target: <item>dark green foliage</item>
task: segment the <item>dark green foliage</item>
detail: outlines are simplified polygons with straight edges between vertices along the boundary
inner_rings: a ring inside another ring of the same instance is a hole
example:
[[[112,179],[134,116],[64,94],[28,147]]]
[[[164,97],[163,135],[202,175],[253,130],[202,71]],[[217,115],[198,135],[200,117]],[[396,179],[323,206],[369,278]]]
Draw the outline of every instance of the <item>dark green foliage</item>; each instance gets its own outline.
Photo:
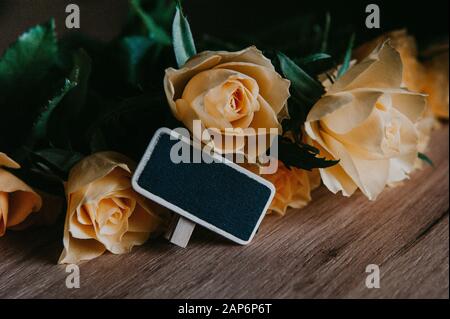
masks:
[[[172,28],[173,41],[173,45],[176,58],[179,67],[183,66],[189,58],[196,54],[196,49],[190,27],[188,22],[182,11],[181,4],[178,2]]]
[[[350,38],[348,46],[345,54],[343,63],[341,67],[339,69],[337,74],[337,78],[341,77],[345,72],[349,69],[351,60],[353,47],[354,47],[355,35],[353,34]]]
[[[429,165],[433,167],[435,167],[433,162],[426,154],[422,153],[419,152],[418,154],[418,158],[420,159]]]
[[[311,170],[315,168],[325,168],[330,167],[335,165],[340,161],[328,160],[324,158],[317,157],[319,154],[319,150],[310,145],[301,143],[294,143],[289,139],[281,137],[279,139],[279,157],[288,168],[294,167],[306,170]]]
[[[8,153],[21,164],[22,168],[16,173],[31,185],[50,192],[62,195],[62,183],[75,163],[85,156],[97,151],[110,150],[120,152],[136,160],[140,157],[154,131],[163,126],[174,128],[182,125],[172,115],[163,90],[164,69],[171,66],[181,66],[197,52],[189,24],[178,1],[158,0],[131,0],[128,20],[120,35],[106,43],[75,33],[57,40],[54,21],[33,27],[22,35],[5,52],[0,59],[0,151]],[[290,118],[283,121],[284,137],[280,137],[280,159],[288,166],[310,169],[320,167],[328,167],[337,163],[318,157],[318,149],[303,143],[302,127],[310,109],[324,93],[324,89],[316,77],[338,64],[332,57],[333,48],[330,41],[333,32],[330,16],[317,20],[311,15],[303,15],[278,26],[274,26],[258,35],[235,34],[233,39],[221,39],[200,31],[199,48],[212,50],[216,49],[239,50],[253,44],[258,46],[292,84],[289,105]],[[273,34],[286,34],[292,41],[279,38]],[[292,133],[293,140],[286,138],[288,132]],[[349,63],[347,54],[343,66]]]
[[[25,143],[32,128],[42,113],[53,107],[51,102],[54,92],[59,91],[64,80],[58,76],[58,72],[55,68],[58,62],[58,51],[55,33],[54,22],[50,21],[49,23],[37,26],[22,34],[15,43],[11,45],[0,59],[0,112],[1,116],[0,135],[0,149],[7,152],[14,152],[17,146]]]

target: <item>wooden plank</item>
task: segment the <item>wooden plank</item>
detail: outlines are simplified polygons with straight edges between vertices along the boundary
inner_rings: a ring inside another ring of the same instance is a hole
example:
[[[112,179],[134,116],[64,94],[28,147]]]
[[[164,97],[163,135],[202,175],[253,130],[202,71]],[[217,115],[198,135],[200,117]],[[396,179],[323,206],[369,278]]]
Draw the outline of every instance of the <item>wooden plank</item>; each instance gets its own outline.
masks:
[[[0,240],[0,297],[81,298],[107,297],[114,298],[223,298],[228,297],[265,298],[355,298],[449,298],[449,216],[449,160],[448,124],[434,134],[429,154],[437,168],[427,167],[416,173],[403,186],[386,190],[376,202],[370,202],[360,194],[347,198],[333,195],[323,187],[314,192],[312,203],[302,210],[292,210],[283,218],[271,216],[265,219],[253,243],[244,247],[236,245],[199,227],[195,232],[187,249],[182,249],[169,244],[162,238],[155,239],[125,255],[116,256],[108,254],[80,265],[81,275],[81,288],[70,290],[65,287],[65,266],[55,264],[62,247],[62,225],[48,229],[39,229],[23,232],[10,232]],[[367,289],[365,285],[367,264],[379,264],[381,273],[381,289]]]

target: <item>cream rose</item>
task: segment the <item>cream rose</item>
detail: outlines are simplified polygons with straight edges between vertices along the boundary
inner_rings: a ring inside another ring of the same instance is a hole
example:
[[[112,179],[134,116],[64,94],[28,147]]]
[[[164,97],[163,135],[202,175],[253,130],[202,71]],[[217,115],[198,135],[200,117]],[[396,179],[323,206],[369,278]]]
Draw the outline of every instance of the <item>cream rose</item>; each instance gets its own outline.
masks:
[[[238,135],[224,131],[228,128],[234,129],[259,128],[269,129],[273,128],[280,129],[280,125],[277,115],[283,114],[289,94],[290,82],[279,75],[270,61],[254,46],[238,52],[206,51],[193,57],[179,70],[171,68],[167,69],[164,81],[165,90],[168,102],[175,117],[184,123],[186,127],[193,131],[193,120],[201,120],[204,128],[219,130],[223,137],[227,134]],[[215,145],[218,151],[229,152],[238,152],[243,150],[246,142],[236,141],[233,149],[226,149],[221,145]],[[199,140],[202,136],[196,136]]]
[[[422,64],[418,59],[418,51],[415,38],[403,29],[389,32],[363,45],[354,51],[354,57],[360,61],[364,59],[378,46],[388,39],[393,48],[399,52],[403,64],[402,81],[402,87],[405,87],[411,91],[427,94],[427,107],[422,116],[415,124],[419,133],[419,143],[418,151],[423,153],[427,150],[432,130],[438,126],[435,115],[446,117],[440,110],[445,109],[445,104],[448,112],[448,55],[446,65],[444,60],[434,65],[438,67],[433,67],[434,63],[430,62],[426,65]],[[415,167],[420,168],[423,166],[423,162],[417,158]],[[447,93],[447,99],[444,98]]]
[[[0,237],[4,235],[7,228],[21,228],[21,225],[25,223],[28,217],[34,212],[39,211],[42,205],[41,197],[22,181],[4,168],[17,169],[21,166],[5,154],[0,151]]]
[[[390,40],[390,45],[399,53],[403,64],[402,75],[402,87],[406,87],[410,90],[416,92],[423,92],[425,68],[418,60],[418,52],[415,38],[409,34],[404,28],[400,30],[395,30],[382,35],[373,40],[362,45],[354,51],[353,55],[359,62],[366,58],[378,47],[383,44],[386,40]]]
[[[427,60],[423,63],[418,60],[418,51],[415,38],[404,29],[389,32],[361,46],[355,50],[354,55],[356,59],[361,60],[368,56],[375,48],[388,39],[393,47],[398,51],[401,57],[403,65],[402,85],[415,92],[426,93],[428,96],[427,100],[430,111],[427,117],[431,117],[433,113],[436,117],[449,118],[449,65],[448,42],[440,45],[434,46],[427,51],[433,51],[433,48],[437,48],[440,53]],[[422,129],[431,130],[428,124],[422,122]],[[430,118],[427,123],[431,123]]]
[[[83,260],[90,260],[102,254],[107,250],[115,254],[122,254],[130,251],[133,246],[143,244],[149,237],[152,232],[156,231],[162,223],[162,219],[156,212],[157,206],[145,199],[131,189],[131,176],[134,165],[125,157],[119,154],[111,152],[105,152],[92,155],[79,162],[71,171],[66,185],[67,209],[64,232],[64,248],[59,263],[76,263]]]
[[[421,117],[425,109],[425,96],[401,88],[402,78],[402,65],[399,53],[386,43],[362,61],[351,68],[329,88],[327,92],[313,107],[308,116],[305,124],[306,132],[314,141],[314,145],[320,149],[322,155],[332,159],[340,159],[339,164],[333,167],[319,170],[325,185],[334,193],[341,191],[345,196],[349,196],[359,188],[369,199],[374,200],[379,195],[386,185],[404,180],[413,169],[417,158],[419,133],[415,124]]]

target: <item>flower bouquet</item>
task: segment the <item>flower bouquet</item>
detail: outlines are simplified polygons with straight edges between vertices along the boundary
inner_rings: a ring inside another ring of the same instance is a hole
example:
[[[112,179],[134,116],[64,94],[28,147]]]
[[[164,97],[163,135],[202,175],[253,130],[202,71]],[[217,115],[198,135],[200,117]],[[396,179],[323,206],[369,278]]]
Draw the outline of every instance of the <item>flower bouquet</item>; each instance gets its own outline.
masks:
[[[421,60],[413,37],[405,30],[396,30],[361,45],[352,33],[345,34],[344,46],[335,41],[330,14],[306,30],[302,42],[273,46],[263,38],[230,42],[206,36],[195,40],[180,2],[131,0],[128,20],[121,34],[109,42],[101,42],[76,32],[62,38],[56,37],[54,20],[36,26],[25,32],[0,56],[0,237],[10,230],[21,230],[37,224],[58,225],[57,220],[64,217],[64,247],[59,262],[74,263],[95,258],[107,251],[117,255],[128,252],[168,226],[169,212],[133,191],[131,181],[136,165],[154,132],[161,127],[186,127],[197,139],[194,123],[198,120],[202,128],[214,131],[220,139],[233,138],[237,141],[228,148],[215,139],[209,141],[221,154],[241,154],[246,160],[241,166],[259,175],[261,163],[249,155],[249,144],[254,130],[263,129],[276,131],[276,139],[257,151],[258,156],[277,144],[277,171],[260,175],[275,185],[276,193],[268,212],[284,215],[289,207],[300,209],[312,201],[311,192],[322,184],[332,193],[350,196],[359,190],[370,200],[375,200],[385,188],[398,186],[425,163],[432,164],[426,153],[431,131],[439,125],[438,119],[448,119],[448,44],[437,46]],[[51,210],[46,203],[52,201]]]

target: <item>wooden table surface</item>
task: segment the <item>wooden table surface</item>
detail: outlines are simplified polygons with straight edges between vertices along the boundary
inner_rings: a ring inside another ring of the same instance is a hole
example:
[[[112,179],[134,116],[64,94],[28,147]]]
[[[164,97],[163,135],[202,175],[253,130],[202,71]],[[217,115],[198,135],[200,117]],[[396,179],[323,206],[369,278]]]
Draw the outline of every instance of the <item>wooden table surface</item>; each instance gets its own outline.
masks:
[[[27,297],[48,298],[90,298],[99,297],[124,298],[359,298],[449,298],[449,128],[445,125],[434,133],[431,148],[428,153],[435,164],[435,168],[429,167],[417,172],[403,186],[386,190],[376,202],[370,202],[360,194],[347,198],[334,195],[322,187],[313,192],[313,202],[302,210],[291,210],[284,218],[266,217],[253,243],[244,247],[235,245],[203,229],[197,228],[187,250],[170,245],[163,238],[155,239],[125,255],[116,256],[108,254],[80,265],[81,285],[80,289],[67,289],[65,266],[55,265],[62,248],[62,225],[21,232],[10,232],[0,240],[0,298],[22,298]],[[367,264],[377,264],[381,268],[381,289],[368,289],[365,285]]]

